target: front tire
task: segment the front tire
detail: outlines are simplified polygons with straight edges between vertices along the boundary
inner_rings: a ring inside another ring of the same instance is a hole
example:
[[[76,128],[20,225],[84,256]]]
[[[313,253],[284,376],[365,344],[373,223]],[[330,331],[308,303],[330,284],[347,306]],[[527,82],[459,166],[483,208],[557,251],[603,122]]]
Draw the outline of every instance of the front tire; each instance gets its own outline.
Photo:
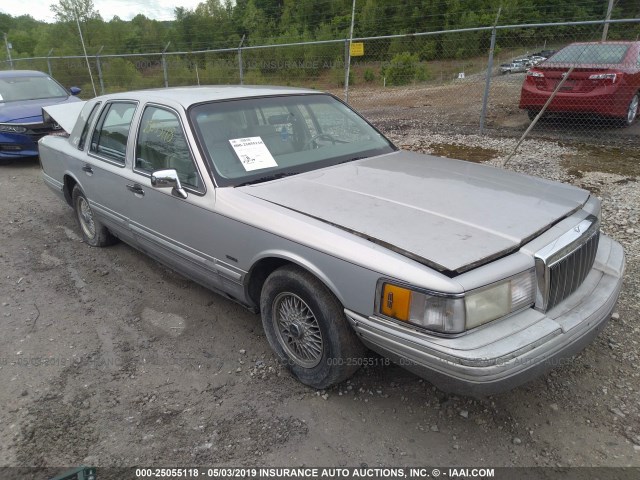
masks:
[[[262,290],[260,303],[263,326],[270,345],[291,372],[300,382],[317,389],[323,389],[341,382],[352,376],[361,365],[365,349],[348,323],[341,304],[333,294],[315,277],[308,272],[296,266],[287,266],[274,271],[266,280]]]
[[[72,192],[72,203],[76,219],[82,235],[84,242],[95,247],[103,247],[115,243],[116,239],[100,221],[95,218],[93,211],[90,206],[89,202],[81,188],[77,185],[75,185]]]

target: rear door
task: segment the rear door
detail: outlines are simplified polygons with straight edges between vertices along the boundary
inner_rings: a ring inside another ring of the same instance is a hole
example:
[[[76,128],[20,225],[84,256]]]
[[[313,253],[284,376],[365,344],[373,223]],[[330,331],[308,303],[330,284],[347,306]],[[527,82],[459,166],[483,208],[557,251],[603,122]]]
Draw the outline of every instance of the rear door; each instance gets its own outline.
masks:
[[[131,241],[132,237],[128,228],[128,220],[126,216],[128,196],[126,194],[126,186],[128,179],[131,175],[131,170],[127,166],[126,155],[131,123],[137,108],[137,103],[132,101],[112,101],[104,103],[90,137],[88,133],[89,122],[86,128],[87,132],[83,131],[77,148],[88,149],[88,153],[80,166],[81,171],[77,173],[93,210],[113,233],[124,240]]]

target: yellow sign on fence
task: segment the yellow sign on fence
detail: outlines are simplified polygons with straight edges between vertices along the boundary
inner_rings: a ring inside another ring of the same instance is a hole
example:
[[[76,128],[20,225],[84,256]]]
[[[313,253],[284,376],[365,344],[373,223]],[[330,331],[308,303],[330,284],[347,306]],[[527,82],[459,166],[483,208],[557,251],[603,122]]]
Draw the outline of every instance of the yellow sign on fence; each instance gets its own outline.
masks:
[[[356,42],[358,43],[351,43],[350,46],[350,55],[353,56],[363,56],[364,54],[364,43],[360,42]]]

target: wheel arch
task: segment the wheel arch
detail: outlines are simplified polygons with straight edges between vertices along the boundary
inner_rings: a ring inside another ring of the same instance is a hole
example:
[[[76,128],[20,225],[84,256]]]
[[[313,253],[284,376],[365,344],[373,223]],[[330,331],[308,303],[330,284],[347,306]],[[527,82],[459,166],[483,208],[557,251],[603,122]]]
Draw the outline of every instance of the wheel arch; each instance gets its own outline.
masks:
[[[64,197],[67,203],[71,206],[73,206],[72,197],[73,190],[75,186],[80,184],[75,176],[68,172],[65,172],[63,179],[63,191]]]
[[[279,268],[289,265],[294,265],[308,272],[318,279],[338,300],[344,306],[344,299],[338,289],[325,272],[307,259],[297,254],[291,252],[281,251],[270,251],[264,253],[255,259],[247,275],[247,280],[245,286],[247,299],[251,302],[254,307],[259,309],[260,301],[260,296],[263,285],[270,274]]]

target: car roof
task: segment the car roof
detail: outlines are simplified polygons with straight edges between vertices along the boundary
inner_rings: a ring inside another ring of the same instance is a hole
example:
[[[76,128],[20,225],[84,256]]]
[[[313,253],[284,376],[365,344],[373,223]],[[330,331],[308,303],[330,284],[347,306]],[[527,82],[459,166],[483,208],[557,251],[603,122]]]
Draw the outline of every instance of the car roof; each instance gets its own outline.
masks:
[[[610,41],[581,42],[574,42],[566,46],[577,45],[595,45],[599,44],[610,45],[622,44],[629,45],[640,45],[640,41],[618,40],[612,40]]]
[[[106,95],[96,98],[103,100],[125,99],[149,102],[156,102],[171,101],[180,104],[186,108],[197,103],[253,97],[281,95],[319,94],[324,92],[310,89],[287,87],[269,86],[219,85],[217,86],[200,86],[176,87],[131,91]]]
[[[47,74],[39,71],[31,70],[8,70],[4,71],[0,71],[0,78],[12,78],[30,76],[37,76],[48,77]]]

